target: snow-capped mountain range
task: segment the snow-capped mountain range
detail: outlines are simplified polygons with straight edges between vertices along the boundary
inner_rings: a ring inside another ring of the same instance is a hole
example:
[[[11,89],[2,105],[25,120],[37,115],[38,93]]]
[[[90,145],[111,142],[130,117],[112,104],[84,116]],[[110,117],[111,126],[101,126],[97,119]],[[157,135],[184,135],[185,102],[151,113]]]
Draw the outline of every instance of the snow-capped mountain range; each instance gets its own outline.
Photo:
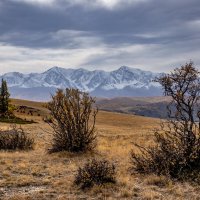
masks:
[[[12,97],[19,98],[29,99],[34,100],[48,100],[50,97],[50,93],[54,93],[57,88],[77,88],[83,91],[89,92],[92,95],[102,97],[129,96],[153,96],[161,94],[160,86],[156,83],[152,81],[161,74],[155,73],[134,68],[130,68],[125,66],[123,66],[118,69],[110,72],[99,70],[90,71],[82,68],[78,69],[67,69],[58,67],[54,67],[42,73],[36,73],[24,74],[17,72],[13,72],[7,73],[1,76],[0,77],[6,80],[10,89]]]

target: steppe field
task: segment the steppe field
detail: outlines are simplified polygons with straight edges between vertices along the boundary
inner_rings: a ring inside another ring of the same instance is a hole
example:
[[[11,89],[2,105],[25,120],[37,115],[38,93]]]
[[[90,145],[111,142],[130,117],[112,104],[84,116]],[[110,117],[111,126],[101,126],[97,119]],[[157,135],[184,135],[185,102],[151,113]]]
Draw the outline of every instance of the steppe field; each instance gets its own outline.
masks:
[[[25,106],[23,112],[16,112],[15,115],[37,122],[32,124],[21,125],[35,140],[34,150],[26,152],[15,152],[0,151],[0,199],[4,200],[46,200],[87,199],[144,199],[148,200],[153,199],[169,199],[173,200],[180,199],[192,199],[190,200],[200,199],[200,187],[186,182],[182,183],[174,180],[173,181],[165,177],[159,177],[155,175],[151,175],[131,174],[130,150],[137,148],[132,144],[135,143],[149,146],[152,142],[153,129],[159,126],[160,119],[151,118],[103,111],[98,111],[96,129],[98,133],[98,142],[96,150],[92,153],[80,154],[74,154],[65,152],[48,154],[47,151],[51,144],[52,131],[49,125],[43,121],[43,118],[48,115],[48,111],[42,103],[19,100],[11,100],[17,106]],[[115,163],[117,168],[117,183],[100,186],[96,186],[90,189],[82,190],[73,184],[74,179],[77,169],[89,159],[94,157],[99,158],[105,158]],[[1,129],[7,129],[11,125],[4,123],[0,123]]]

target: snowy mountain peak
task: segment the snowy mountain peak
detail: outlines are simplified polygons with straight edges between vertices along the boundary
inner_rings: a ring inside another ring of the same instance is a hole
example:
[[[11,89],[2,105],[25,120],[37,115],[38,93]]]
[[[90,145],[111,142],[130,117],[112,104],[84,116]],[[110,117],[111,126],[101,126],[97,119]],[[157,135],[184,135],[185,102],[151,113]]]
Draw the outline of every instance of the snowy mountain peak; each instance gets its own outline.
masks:
[[[19,76],[23,76],[23,74],[18,72],[9,72],[3,75],[9,77]]]
[[[59,67],[55,66],[51,68],[44,72],[42,73],[51,73],[49,72],[59,73],[63,70],[67,70],[65,68],[61,68]]]
[[[42,90],[46,90],[50,88],[55,90],[57,88],[77,88],[83,91],[87,91],[96,96],[103,96],[107,97],[114,96],[148,96],[148,94],[153,95],[158,89],[160,92],[160,87],[151,81],[156,78],[155,77],[161,74],[144,71],[140,69],[123,66],[116,70],[108,72],[102,70],[98,70],[90,71],[83,68],[75,69],[66,69],[55,66],[42,73],[38,73],[24,74],[16,72],[8,73],[1,76],[0,77],[6,80],[10,88],[42,88]]]
[[[135,70],[137,68],[131,68],[127,66],[122,66],[118,69],[116,70],[121,71],[126,71],[130,70],[130,71],[134,69]]]

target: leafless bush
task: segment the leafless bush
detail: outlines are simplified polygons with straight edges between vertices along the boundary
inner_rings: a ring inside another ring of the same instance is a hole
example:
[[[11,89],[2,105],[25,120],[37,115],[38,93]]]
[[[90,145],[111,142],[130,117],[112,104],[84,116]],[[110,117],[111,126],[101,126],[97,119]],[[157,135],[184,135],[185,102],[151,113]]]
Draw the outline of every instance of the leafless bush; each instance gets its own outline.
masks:
[[[29,138],[22,128],[18,128],[14,125],[15,126],[12,126],[10,130],[0,130],[0,150],[29,150],[33,149],[34,141],[32,138]]]
[[[164,95],[172,97],[172,102],[167,106],[169,119],[161,123],[161,128],[155,131],[154,138],[155,144],[147,148],[135,145],[139,147],[141,154],[132,153],[132,161],[134,170],[141,173],[153,173],[167,175],[180,179],[190,179],[200,181],[200,127],[195,118],[198,119],[199,115],[197,115],[200,88],[199,79],[199,71],[193,67],[193,63],[192,62],[180,68],[175,69],[171,74],[165,75],[157,79],[157,80],[162,86],[164,90]]]
[[[82,169],[80,166],[75,177],[75,179],[74,183],[79,186],[83,189],[91,187],[95,184],[97,185],[101,185],[107,183],[115,183],[116,181],[116,170],[115,165],[106,160],[101,160],[91,159],[93,160],[89,160],[83,167]]]
[[[53,129],[54,131],[52,147],[49,152],[56,152],[66,150],[64,151],[77,152],[81,152],[91,150],[95,147],[96,143],[96,138],[95,125],[96,117],[98,110],[92,107],[95,100],[86,93],[82,92],[77,89],[66,89],[66,91],[58,90],[55,96],[52,96],[52,101],[48,104],[48,108],[52,117],[52,123],[48,123]]]

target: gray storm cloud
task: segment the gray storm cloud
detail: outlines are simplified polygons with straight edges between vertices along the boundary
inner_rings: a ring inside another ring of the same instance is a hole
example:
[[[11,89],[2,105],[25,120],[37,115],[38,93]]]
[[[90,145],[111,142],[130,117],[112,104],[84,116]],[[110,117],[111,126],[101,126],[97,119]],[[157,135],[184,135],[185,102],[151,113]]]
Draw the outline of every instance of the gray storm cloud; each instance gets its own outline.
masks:
[[[2,73],[9,71],[20,71],[24,72],[37,71],[42,71],[55,65],[63,67],[86,67],[92,69],[99,69],[110,70],[118,67],[121,65],[127,65],[131,67],[137,67],[154,71],[168,71],[175,66],[183,64],[191,59],[196,65],[200,65],[199,49],[200,39],[199,33],[200,29],[200,0],[178,0],[174,1],[170,0],[166,1],[154,0],[129,0],[125,1],[119,0],[37,0],[2,0],[0,3],[0,45],[1,53],[0,57],[1,61],[0,68]]]

